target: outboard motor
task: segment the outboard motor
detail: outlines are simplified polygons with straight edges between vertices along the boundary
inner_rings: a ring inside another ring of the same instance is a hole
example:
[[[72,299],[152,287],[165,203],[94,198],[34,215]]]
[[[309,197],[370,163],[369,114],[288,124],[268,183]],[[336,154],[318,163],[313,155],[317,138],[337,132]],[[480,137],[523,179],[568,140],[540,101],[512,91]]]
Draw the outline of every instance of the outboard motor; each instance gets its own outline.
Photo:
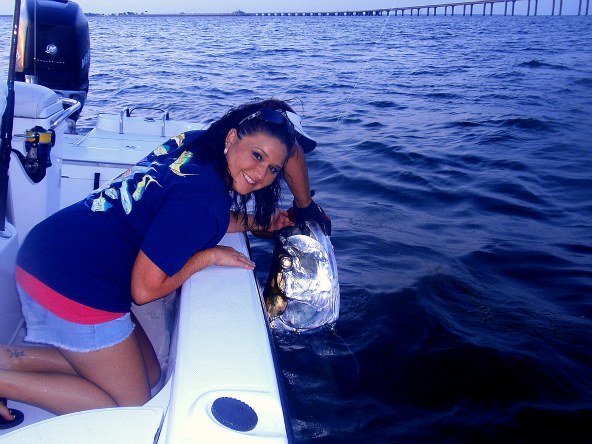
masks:
[[[22,4],[20,16],[15,80],[37,83],[52,89],[61,96],[77,100],[83,105],[87,95],[89,86],[90,50],[90,40],[87,20],[78,4],[67,0],[25,0]],[[82,108],[70,118],[76,120]]]

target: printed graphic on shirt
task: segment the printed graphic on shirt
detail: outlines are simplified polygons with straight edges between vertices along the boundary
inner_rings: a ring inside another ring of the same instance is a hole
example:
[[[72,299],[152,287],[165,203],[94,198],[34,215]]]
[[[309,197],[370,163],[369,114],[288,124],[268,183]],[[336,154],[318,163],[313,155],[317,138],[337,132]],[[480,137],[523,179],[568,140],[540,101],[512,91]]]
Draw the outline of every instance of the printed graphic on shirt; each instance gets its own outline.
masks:
[[[156,157],[168,154],[176,149],[180,148],[183,144],[185,137],[185,133],[181,133],[163,144],[157,147],[151,154],[146,157],[146,159],[150,159],[152,157]]]
[[[170,166],[172,172],[179,176],[183,176],[196,175],[191,173],[181,173],[181,167],[191,161],[192,156],[193,158],[193,153],[189,151],[183,151],[180,155]]]
[[[85,204],[94,212],[104,212],[120,204],[126,214],[130,214],[133,208],[134,202],[140,201],[148,187],[162,187],[157,178],[160,170],[168,164],[168,168],[175,174],[179,176],[188,176],[194,174],[182,172],[182,168],[191,161],[193,154],[189,151],[180,151],[185,138],[185,132],[160,145],[137,164],[89,195],[85,200]]]

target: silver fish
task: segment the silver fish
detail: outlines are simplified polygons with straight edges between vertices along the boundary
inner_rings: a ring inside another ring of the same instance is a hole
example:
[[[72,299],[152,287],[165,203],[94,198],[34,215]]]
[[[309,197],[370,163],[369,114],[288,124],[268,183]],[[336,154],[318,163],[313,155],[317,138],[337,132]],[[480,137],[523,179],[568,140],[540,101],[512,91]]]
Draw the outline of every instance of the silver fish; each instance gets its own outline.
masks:
[[[337,321],[339,315],[340,295],[337,269],[333,247],[329,237],[325,235],[319,225],[314,222],[307,222],[303,230],[297,227],[287,227],[277,232],[271,269],[264,292],[267,310],[270,317],[271,326],[280,330],[297,331],[305,331],[317,329],[326,325],[331,326]]]

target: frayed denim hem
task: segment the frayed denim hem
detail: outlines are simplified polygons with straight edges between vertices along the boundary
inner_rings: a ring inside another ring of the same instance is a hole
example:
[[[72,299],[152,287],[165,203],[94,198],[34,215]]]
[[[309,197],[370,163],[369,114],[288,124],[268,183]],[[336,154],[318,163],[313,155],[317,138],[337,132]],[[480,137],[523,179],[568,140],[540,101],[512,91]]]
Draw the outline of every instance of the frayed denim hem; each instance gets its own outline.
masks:
[[[19,287],[19,292],[22,310],[26,325],[26,342],[50,345],[65,350],[76,352],[87,352],[96,351],[115,346],[128,338],[135,328],[129,312],[114,320],[96,324],[80,324],[68,321],[56,315],[42,306],[30,297],[23,289]]]
[[[44,340],[30,339],[28,333],[24,340],[25,343],[31,344],[51,346],[73,352],[82,353],[88,353],[98,351],[115,346],[123,342],[129,338],[135,329],[135,325],[132,324],[132,328],[128,334],[124,338],[116,340],[112,343],[100,346],[96,348],[90,349],[86,349],[74,347],[68,345],[62,344],[56,341],[48,340]]]

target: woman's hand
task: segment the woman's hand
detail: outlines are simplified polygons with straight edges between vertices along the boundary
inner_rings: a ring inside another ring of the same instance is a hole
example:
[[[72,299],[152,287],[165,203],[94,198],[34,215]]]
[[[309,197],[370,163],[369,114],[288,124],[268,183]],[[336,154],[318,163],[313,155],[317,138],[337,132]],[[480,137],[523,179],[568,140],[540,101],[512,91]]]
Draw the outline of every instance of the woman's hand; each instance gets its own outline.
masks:
[[[211,249],[214,256],[213,264],[220,266],[238,267],[250,270],[255,269],[255,263],[248,258],[248,257],[231,247],[219,245]]]
[[[287,226],[295,226],[294,222],[290,219],[287,210],[281,210],[273,215],[271,219],[271,224],[268,231],[271,232],[281,229]]]
[[[284,210],[280,210],[280,211],[272,216],[271,220],[271,224],[268,230],[256,229],[252,229],[250,230],[253,235],[260,238],[271,238],[274,231],[281,229],[287,226],[295,226],[294,222],[289,218],[288,212]]]
[[[261,237],[271,237],[274,231],[281,229],[287,226],[293,226],[294,222],[289,217],[288,211],[284,210],[280,210],[272,216],[269,229],[265,230],[256,224],[255,223],[253,214],[248,215],[246,226],[241,215],[234,211],[231,210],[229,226],[227,230],[228,233],[250,231],[255,235]]]

